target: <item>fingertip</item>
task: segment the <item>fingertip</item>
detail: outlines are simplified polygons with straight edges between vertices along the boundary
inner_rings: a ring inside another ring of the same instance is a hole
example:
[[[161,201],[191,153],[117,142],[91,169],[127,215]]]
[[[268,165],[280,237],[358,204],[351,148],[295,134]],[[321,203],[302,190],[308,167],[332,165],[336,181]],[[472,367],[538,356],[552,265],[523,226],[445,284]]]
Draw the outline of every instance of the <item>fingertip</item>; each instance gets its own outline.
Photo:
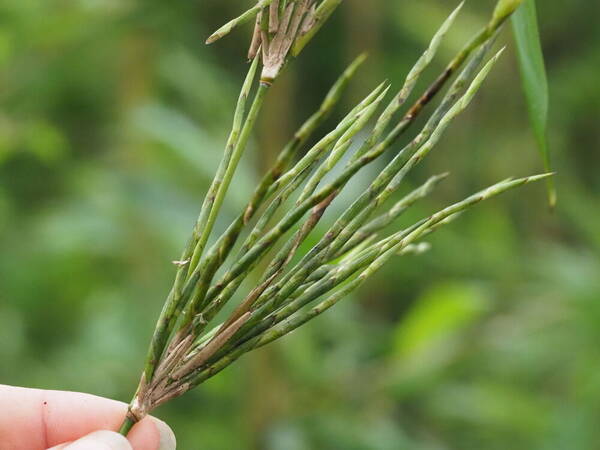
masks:
[[[156,418],[152,418],[153,421],[159,433],[160,438],[158,450],[176,450],[176,438],[174,433],[170,427],[164,422]]]
[[[174,433],[166,423],[154,417],[149,417],[145,418],[133,427],[128,436],[129,441],[135,450],[176,450],[176,441]]]

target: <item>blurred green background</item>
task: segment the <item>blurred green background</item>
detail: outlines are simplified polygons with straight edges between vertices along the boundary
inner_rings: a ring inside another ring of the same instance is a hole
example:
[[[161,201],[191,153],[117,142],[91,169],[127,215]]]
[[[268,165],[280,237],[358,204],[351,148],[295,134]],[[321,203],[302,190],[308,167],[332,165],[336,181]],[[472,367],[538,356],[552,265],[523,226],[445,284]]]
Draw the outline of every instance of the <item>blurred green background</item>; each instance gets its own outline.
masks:
[[[543,185],[529,186],[477,207],[429,239],[433,247],[426,255],[397,258],[353,297],[284,340],[249,355],[189,395],[155,412],[175,429],[181,449],[379,449],[593,449],[600,441],[600,167],[598,113],[600,109],[600,34],[592,1],[576,0],[569,2],[537,2],[551,89],[550,141],[558,174],[559,207],[549,214]],[[0,383],[82,391],[128,401],[135,387],[153,325],[171,283],[176,259],[194,222],[203,194],[218,163],[245,68],[248,28],[212,46],[203,46],[204,37],[242,8],[236,1],[80,0],[4,0],[0,5]],[[347,0],[324,30],[274,87],[255,137],[241,165],[224,211],[230,219],[244,203],[255,180],[353,57],[366,49],[371,55],[328,125],[384,78],[392,80],[396,88],[455,2],[436,1]],[[503,178],[543,171],[528,124],[511,34],[508,27],[500,39],[509,49],[466,114],[456,121],[437,150],[412,174],[404,192],[436,173],[451,171],[451,177],[401,221],[403,225]],[[469,36],[488,19],[494,0],[468,2],[425,79],[430,82]],[[370,168],[350,186],[349,199],[381,165]],[[323,220],[330,224],[335,210]]]

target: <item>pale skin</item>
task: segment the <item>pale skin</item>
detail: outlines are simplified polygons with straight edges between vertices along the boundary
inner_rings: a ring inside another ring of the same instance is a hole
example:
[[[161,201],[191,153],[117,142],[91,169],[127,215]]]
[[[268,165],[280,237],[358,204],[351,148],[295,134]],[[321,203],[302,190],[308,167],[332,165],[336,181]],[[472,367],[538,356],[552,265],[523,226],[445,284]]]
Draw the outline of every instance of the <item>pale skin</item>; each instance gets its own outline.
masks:
[[[113,431],[118,429],[127,411],[127,404],[83,393],[41,390],[0,385],[0,450],[43,450],[47,449],[84,450],[160,450],[175,449],[174,437],[166,424],[152,417],[147,417],[133,427],[126,440]]]

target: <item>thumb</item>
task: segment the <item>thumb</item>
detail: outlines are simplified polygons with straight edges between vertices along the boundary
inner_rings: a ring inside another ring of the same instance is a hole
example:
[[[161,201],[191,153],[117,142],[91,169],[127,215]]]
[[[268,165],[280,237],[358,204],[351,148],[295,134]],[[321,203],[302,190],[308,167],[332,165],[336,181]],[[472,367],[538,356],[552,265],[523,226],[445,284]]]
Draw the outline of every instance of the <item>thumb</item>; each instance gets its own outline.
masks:
[[[59,445],[47,450],[132,450],[132,446],[125,437],[115,432],[102,430],[91,433],[73,442]]]

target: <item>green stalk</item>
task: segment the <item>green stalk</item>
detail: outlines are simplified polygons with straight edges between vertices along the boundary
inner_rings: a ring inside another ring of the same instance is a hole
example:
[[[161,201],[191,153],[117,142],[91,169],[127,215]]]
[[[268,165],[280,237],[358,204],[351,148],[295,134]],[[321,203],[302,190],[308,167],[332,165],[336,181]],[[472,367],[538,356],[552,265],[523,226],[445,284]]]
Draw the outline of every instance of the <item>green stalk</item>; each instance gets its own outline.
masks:
[[[242,155],[255,124],[259,112],[262,107],[267,92],[270,86],[270,84],[260,83],[251,108],[241,133],[240,138],[214,199],[214,204],[210,211],[206,226],[197,244],[189,267],[190,273],[196,269],[199,260],[202,254],[219,211],[226,193],[227,192],[240,159]],[[184,319],[184,325],[190,322],[197,312],[197,307],[199,302],[204,298],[200,296],[198,301],[194,301],[190,302],[187,308],[188,314]]]
[[[215,222],[240,160],[244,152],[270,85],[264,83],[260,83],[249,113],[242,128],[238,139],[237,134],[234,137],[234,142],[227,146],[227,150],[221,166],[211,186],[204,202],[197,229],[200,234],[189,265],[188,273],[191,274],[196,268],[212,231]]]
[[[188,269],[185,263],[191,258],[197,243],[198,235],[204,222],[203,218],[207,213],[208,203],[206,207],[201,212],[191,237],[181,257],[182,264],[178,267],[174,283],[161,312],[152,338],[144,370],[144,377],[146,382],[150,382],[157,364],[163,352],[169,336],[173,329],[176,318],[181,307],[182,293],[187,276]],[[252,82],[256,76],[258,65],[258,58],[256,58],[250,67],[241,90],[236,107],[232,129],[228,142],[227,148],[232,148],[237,143],[239,131],[243,117],[247,98]],[[223,164],[229,159],[226,152]]]
[[[121,426],[119,430],[119,433],[124,436],[127,436],[128,434],[136,423],[134,419],[128,416],[127,416]]]

